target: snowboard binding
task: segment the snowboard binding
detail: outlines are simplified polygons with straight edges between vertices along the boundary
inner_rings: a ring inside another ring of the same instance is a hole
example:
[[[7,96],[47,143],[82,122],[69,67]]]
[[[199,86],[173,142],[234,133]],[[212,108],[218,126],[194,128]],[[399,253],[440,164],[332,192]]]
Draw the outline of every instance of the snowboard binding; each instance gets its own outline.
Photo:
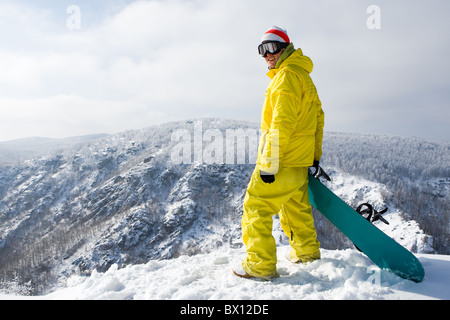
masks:
[[[362,203],[356,208],[356,212],[366,219],[369,223],[374,224],[372,223],[378,220],[382,221],[384,223],[389,225],[388,221],[382,217],[382,214],[386,213],[388,209],[387,207],[384,209],[378,212],[378,211],[374,209],[372,205],[368,203]],[[361,250],[355,245],[356,249],[361,252]]]
[[[382,217],[382,214],[386,213],[388,209],[387,207],[379,212],[378,211],[374,209],[372,205],[368,203],[362,203],[357,207],[356,212],[358,212],[361,216],[368,215],[364,218],[371,223],[376,222],[374,221],[380,220],[385,223],[389,225],[388,221]],[[368,208],[363,209],[364,206]]]

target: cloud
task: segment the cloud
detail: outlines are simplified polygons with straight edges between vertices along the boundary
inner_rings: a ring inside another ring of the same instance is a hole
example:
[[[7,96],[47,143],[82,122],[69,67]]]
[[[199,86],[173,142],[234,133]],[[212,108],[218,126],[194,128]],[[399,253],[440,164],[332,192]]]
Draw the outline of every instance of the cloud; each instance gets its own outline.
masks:
[[[20,123],[22,133],[26,132],[28,136],[37,136],[52,137],[66,137],[97,133],[123,131],[146,127],[150,119],[156,123],[174,120],[162,112],[149,109],[145,105],[136,103],[129,104],[125,101],[116,101],[87,99],[77,96],[61,95],[44,98],[24,99],[0,99],[2,107],[2,116],[0,120],[0,136],[8,136],[15,124]],[[27,128],[32,128],[31,132]]]
[[[199,117],[204,115],[258,121],[268,79],[264,62],[257,56],[256,47],[263,32],[274,23],[288,28],[293,43],[316,63],[312,76],[315,81],[327,115],[327,130],[358,131],[420,136],[433,139],[448,135],[449,124],[438,115],[448,114],[449,62],[445,55],[449,48],[449,24],[444,14],[450,6],[444,1],[433,0],[431,6],[419,1],[377,1],[381,9],[381,30],[369,30],[366,25],[368,1],[304,1],[280,0],[274,4],[265,0],[214,0],[122,1],[95,2],[80,1],[81,29],[70,31],[64,21],[69,17],[63,4],[37,7],[28,3],[14,4],[10,1],[0,5],[0,39],[2,43],[0,50],[0,114],[2,125],[0,140],[32,135],[59,136],[98,132],[117,132],[124,128],[137,129],[165,121]],[[425,117],[421,114],[422,110],[433,110]],[[423,120],[423,126],[413,127],[419,120]],[[23,112],[11,113],[13,107]]]

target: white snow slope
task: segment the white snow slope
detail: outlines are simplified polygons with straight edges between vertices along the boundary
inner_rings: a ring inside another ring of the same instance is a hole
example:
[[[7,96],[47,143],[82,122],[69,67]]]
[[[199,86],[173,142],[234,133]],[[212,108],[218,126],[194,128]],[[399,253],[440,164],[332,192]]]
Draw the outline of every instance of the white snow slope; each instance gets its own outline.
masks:
[[[305,265],[292,264],[284,259],[284,253],[289,250],[288,246],[278,246],[278,270],[280,277],[270,281],[262,281],[237,278],[232,272],[232,267],[241,261],[245,254],[244,249],[232,249],[194,256],[183,256],[170,260],[149,261],[145,264],[129,266],[119,270],[115,264],[105,273],[94,272],[90,277],[72,276],[64,287],[44,296],[33,297],[0,295],[0,299],[44,299],[48,300],[83,299],[107,299],[122,300],[127,299],[192,300],[265,300],[336,299],[340,300],[419,299],[450,299],[450,256],[422,254],[417,255],[425,269],[426,275],[424,281],[416,283],[403,279],[388,271],[381,270],[364,255],[353,249],[341,250],[322,250],[322,259]]]

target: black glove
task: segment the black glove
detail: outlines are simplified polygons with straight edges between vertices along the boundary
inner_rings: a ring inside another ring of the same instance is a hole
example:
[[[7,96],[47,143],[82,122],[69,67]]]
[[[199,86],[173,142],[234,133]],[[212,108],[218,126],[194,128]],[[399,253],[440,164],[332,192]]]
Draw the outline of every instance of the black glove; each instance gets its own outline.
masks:
[[[312,167],[315,169],[315,173],[318,173],[319,171],[319,162],[318,160],[314,160]]]
[[[320,166],[319,163],[319,161],[315,160],[314,161],[312,166],[315,170],[314,174],[310,169],[310,171],[312,175],[316,178],[320,180],[319,177],[322,177],[329,181],[331,181],[331,179]]]
[[[270,184],[274,182],[275,180],[275,176],[272,174],[262,171],[260,171],[260,175],[262,180],[266,183]]]

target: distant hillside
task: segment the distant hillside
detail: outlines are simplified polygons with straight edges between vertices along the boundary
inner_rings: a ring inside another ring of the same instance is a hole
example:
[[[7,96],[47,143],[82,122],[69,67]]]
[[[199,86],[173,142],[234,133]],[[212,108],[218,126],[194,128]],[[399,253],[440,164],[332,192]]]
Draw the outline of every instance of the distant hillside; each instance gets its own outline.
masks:
[[[68,149],[79,144],[91,142],[91,141],[108,136],[105,134],[94,134],[85,136],[73,137],[62,139],[57,139],[37,137],[20,139],[8,141],[0,142],[0,165],[14,164],[60,151]]]
[[[324,166],[336,167],[345,172],[384,184],[391,192],[387,199],[404,212],[407,218],[418,221],[424,231],[434,236],[434,246],[437,251],[443,254],[450,254],[450,198],[449,194],[450,184],[450,143],[435,143],[416,138],[410,138],[365,134],[352,134],[328,132],[325,136],[323,148],[324,152],[323,161]]]

